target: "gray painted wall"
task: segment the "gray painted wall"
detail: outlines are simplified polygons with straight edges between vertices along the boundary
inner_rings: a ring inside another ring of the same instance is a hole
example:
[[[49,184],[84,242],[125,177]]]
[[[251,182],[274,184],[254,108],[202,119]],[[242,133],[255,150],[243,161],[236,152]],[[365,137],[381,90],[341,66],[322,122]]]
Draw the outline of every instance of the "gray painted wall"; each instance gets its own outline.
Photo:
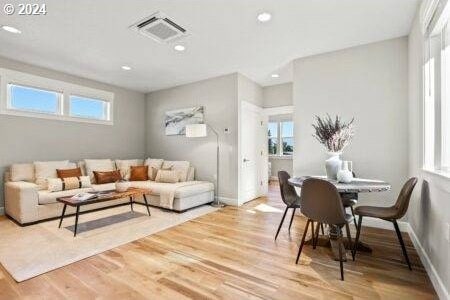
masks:
[[[450,290],[450,245],[446,237],[447,233],[446,228],[450,222],[450,179],[422,171],[423,159],[423,112],[422,108],[423,98],[422,84],[423,38],[420,27],[418,14],[413,23],[412,31],[409,36],[409,150],[409,175],[419,177],[419,182],[412,197],[408,214],[408,219],[412,228],[446,289],[447,297]]]
[[[0,67],[6,68],[98,89],[106,90],[114,93],[114,125],[112,126],[24,117],[0,115],[0,135],[2,143],[0,150],[0,175],[3,183],[3,174],[6,168],[13,163],[30,162],[37,160],[56,160],[67,159],[75,161],[85,158],[132,158],[136,157],[143,158],[145,154],[145,95],[140,93],[77,77],[46,69],[25,64],[0,57]],[[0,207],[3,207],[3,184],[0,184]]]
[[[263,87],[263,107],[266,108],[282,106],[286,106],[293,105],[293,83],[285,83],[276,85]]]
[[[183,136],[166,136],[164,129],[164,115],[165,111],[195,106],[205,106],[205,121],[218,131],[220,135],[220,187],[219,196],[237,200],[238,190],[238,86],[238,73],[228,75],[150,93],[147,96],[147,155],[154,158],[162,158],[170,160],[189,160],[196,169],[196,177],[201,180],[215,182],[216,166],[216,141],[214,135],[210,133],[204,138],[187,138]],[[225,128],[228,128],[229,132],[225,134]]]
[[[392,191],[378,194],[361,195],[360,204],[389,205],[393,203],[408,175],[408,99],[408,59],[407,38],[404,37],[295,60],[294,67],[293,93],[295,132],[294,175],[325,174],[324,165],[327,158],[326,149],[312,137],[312,124],[315,115],[337,114],[348,120],[355,116],[356,134],[352,143],[344,152],[343,159],[353,161],[355,171],[359,177],[385,180],[392,184]]]

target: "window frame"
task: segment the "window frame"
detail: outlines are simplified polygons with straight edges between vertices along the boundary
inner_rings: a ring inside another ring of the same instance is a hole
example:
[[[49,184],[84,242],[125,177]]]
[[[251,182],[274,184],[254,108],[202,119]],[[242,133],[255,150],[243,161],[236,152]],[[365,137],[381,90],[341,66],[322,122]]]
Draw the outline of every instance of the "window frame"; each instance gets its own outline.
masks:
[[[294,151],[290,154],[284,154],[283,151],[283,139],[286,138],[290,138],[294,139],[294,134],[291,136],[282,136],[282,124],[285,122],[292,122],[293,124],[293,120],[283,120],[271,121],[269,120],[267,125],[267,129],[268,129],[268,125],[269,123],[273,123],[277,124],[277,137],[276,135],[277,143],[277,153],[275,154],[270,154],[269,152],[269,158],[288,159],[292,159]],[[267,142],[268,143],[270,138],[271,137],[268,137]],[[294,148],[295,150],[295,146],[294,144]]]
[[[0,114],[18,116],[46,119],[64,121],[68,121],[106,125],[113,125],[114,97],[114,93],[106,91],[87,87],[66,82],[12,70],[0,68]],[[10,84],[38,89],[47,91],[56,92],[60,94],[58,101],[59,109],[57,114],[53,114],[22,109],[16,109],[11,106],[11,98],[9,86]],[[108,109],[104,120],[74,116],[70,116],[70,96],[75,96],[89,98],[106,102]]]
[[[450,154],[450,140],[448,140],[450,128],[450,114],[443,109],[448,109],[450,102],[450,97],[449,93],[450,87],[448,82],[450,71],[448,68],[449,64],[447,60],[450,59],[450,51],[444,49],[450,47],[448,39],[450,27],[450,4],[445,7],[436,6],[435,11],[424,28],[424,46],[423,69],[423,97],[422,104],[423,134],[422,138],[423,142],[422,155],[422,170],[441,175],[450,176],[450,157],[445,157],[445,149]],[[448,128],[444,128],[446,123]]]

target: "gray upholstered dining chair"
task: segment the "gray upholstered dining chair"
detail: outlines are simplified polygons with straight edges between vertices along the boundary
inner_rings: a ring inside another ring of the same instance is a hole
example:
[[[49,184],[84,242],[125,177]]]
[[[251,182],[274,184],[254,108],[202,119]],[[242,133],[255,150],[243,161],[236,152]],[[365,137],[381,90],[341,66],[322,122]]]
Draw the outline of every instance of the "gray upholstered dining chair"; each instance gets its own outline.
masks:
[[[364,216],[377,218],[392,222],[394,226],[399,242],[401,246],[404,257],[410,270],[412,269],[404,243],[397,221],[405,215],[408,209],[411,196],[414,188],[417,183],[418,179],[414,177],[408,180],[403,186],[400,192],[396,202],[393,206],[387,207],[363,206],[359,206],[355,208],[355,214],[359,216],[357,231],[355,241],[354,248],[352,252],[353,260],[355,259],[357,245],[360,235],[362,227],[362,221]]]
[[[342,202],[342,200],[335,186],[328,181],[314,178],[304,180],[301,191],[301,197],[302,201],[301,210],[302,214],[308,218],[306,225],[299,248],[296,263],[297,265],[298,263],[305,240],[308,229],[310,223],[315,221],[324,224],[337,227],[338,233],[337,237],[339,244],[339,256],[341,276],[341,280],[344,280],[343,263],[343,256],[342,249],[345,249],[342,240],[342,227],[346,226],[347,230],[349,228],[348,223],[352,221],[353,217],[345,212]],[[314,237],[314,229],[312,229],[312,234]],[[351,243],[351,237],[348,235],[349,239]],[[349,234],[349,229],[346,233]]]
[[[288,210],[289,208],[293,209],[291,218],[288,231],[290,231],[294,217],[296,209],[300,207],[300,198],[297,193],[294,187],[288,183],[290,176],[286,171],[279,171],[278,174],[279,182],[280,186],[280,190],[282,201],[286,204],[286,208],[283,215],[277,231],[275,236],[275,240],[276,240],[281,228]]]

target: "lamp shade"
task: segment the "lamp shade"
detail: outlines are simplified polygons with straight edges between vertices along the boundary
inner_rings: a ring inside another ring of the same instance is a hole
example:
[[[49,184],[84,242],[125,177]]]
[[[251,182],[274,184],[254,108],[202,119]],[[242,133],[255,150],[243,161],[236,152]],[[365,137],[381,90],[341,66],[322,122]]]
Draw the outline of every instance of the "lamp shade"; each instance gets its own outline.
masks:
[[[192,138],[199,137],[206,137],[207,135],[207,128],[206,124],[188,124],[187,126],[186,124],[185,133],[186,137]]]

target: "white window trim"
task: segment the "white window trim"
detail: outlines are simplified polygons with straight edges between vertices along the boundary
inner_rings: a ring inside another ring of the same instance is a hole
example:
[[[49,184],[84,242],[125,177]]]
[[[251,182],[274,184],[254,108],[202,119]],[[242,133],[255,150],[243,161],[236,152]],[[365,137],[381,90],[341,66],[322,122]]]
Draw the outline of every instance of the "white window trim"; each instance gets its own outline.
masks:
[[[276,123],[277,125],[277,141],[278,145],[277,149],[279,153],[275,154],[269,154],[269,158],[278,159],[292,159],[293,155],[294,154],[286,154],[286,155],[282,153],[282,144],[283,138],[294,138],[294,136],[290,137],[285,137],[281,136],[282,128],[282,123],[285,122],[294,122],[291,120],[286,120],[284,121],[270,121],[267,123]]]
[[[110,92],[78,85],[21,72],[2,68],[0,68],[0,114],[18,116],[55,120],[88,123],[106,125],[113,125],[114,115],[113,116],[114,98],[114,94]],[[9,107],[8,84],[22,85],[39,89],[54,91],[60,93],[61,97],[59,101],[59,106],[60,114],[55,114],[43,113],[13,109]],[[69,97],[72,95],[97,99],[107,102],[107,114],[108,120],[99,120],[91,118],[87,118],[70,116],[70,104]]]

